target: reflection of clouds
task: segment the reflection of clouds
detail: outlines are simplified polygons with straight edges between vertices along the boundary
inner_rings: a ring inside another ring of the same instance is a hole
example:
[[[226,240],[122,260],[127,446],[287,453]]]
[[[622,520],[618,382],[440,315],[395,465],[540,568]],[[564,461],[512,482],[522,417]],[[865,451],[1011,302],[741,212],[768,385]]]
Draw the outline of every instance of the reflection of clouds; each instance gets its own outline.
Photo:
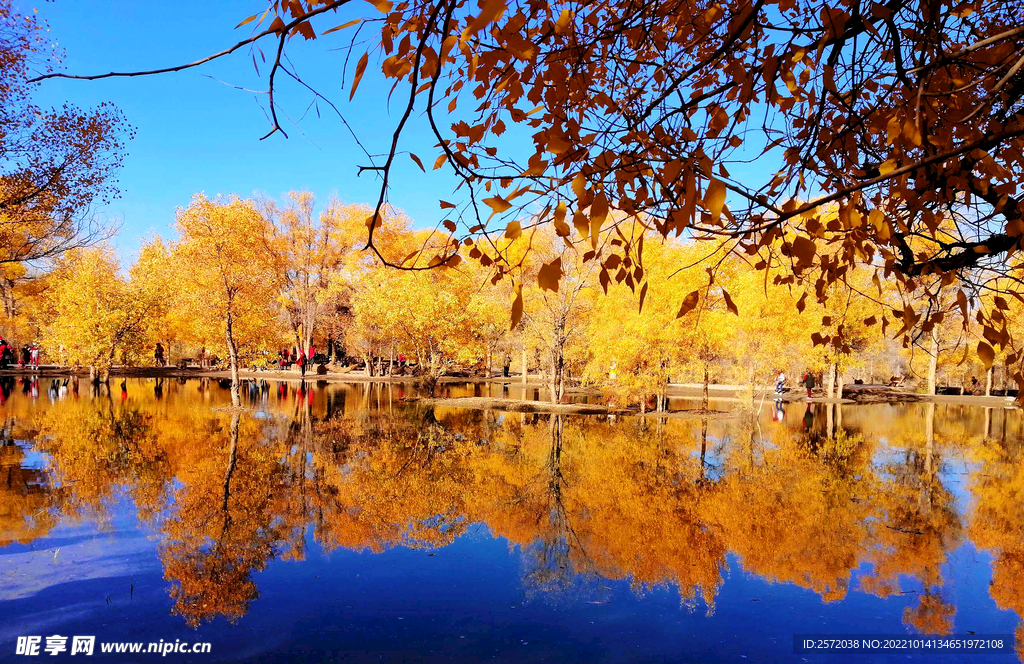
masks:
[[[67,583],[125,576],[145,570],[159,572],[160,568],[154,552],[155,544],[141,532],[105,534],[96,533],[94,525],[56,528],[48,539],[35,541],[32,550],[0,554],[0,601],[23,599],[41,593],[54,586]]]

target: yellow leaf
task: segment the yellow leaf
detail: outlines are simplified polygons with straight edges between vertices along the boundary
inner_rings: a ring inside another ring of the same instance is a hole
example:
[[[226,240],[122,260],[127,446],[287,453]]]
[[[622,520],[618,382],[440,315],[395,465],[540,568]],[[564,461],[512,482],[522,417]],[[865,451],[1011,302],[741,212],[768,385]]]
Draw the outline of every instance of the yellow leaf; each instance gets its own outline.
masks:
[[[995,358],[995,354],[993,349],[989,344],[984,341],[979,341],[977,349],[978,355],[985,367],[987,369],[991,367]]]
[[[608,202],[603,192],[596,196],[594,201],[590,208],[590,236],[592,247],[596,250],[601,229],[608,215]]]
[[[726,193],[726,187],[723,181],[712,178],[709,183],[705,196],[705,204],[710,215],[712,224],[717,225],[720,219],[724,205]]]
[[[351,101],[354,95],[368,63],[368,54],[364,53],[360,58],[357,64],[349,99]]]
[[[686,296],[676,317],[679,318],[683,316],[695,308],[699,301],[699,290],[694,290]]]
[[[334,27],[327,30],[322,33],[324,35],[347,28],[360,23],[362,19],[355,19]]]
[[[586,238],[589,234],[590,227],[587,215],[580,210],[578,210],[574,213],[573,222],[574,226],[583,238]]]
[[[237,29],[256,19],[257,15],[256,16],[255,14],[248,17],[235,26],[235,29]]]
[[[897,164],[895,159],[890,159],[879,165],[879,171],[880,175],[885,176],[897,169]]]
[[[558,203],[554,212],[553,224],[557,235],[561,237],[569,237],[571,230],[564,220],[567,213],[567,208],[566,203],[563,201]]]
[[[492,209],[492,215],[501,213],[508,210],[511,206],[509,202],[499,195],[487,198],[482,201]]]
[[[792,252],[797,258],[800,263],[811,263],[816,253],[816,244],[811,240],[802,236],[797,236],[792,243]]]
[[[382,13],[386,14],[392,10],[393,4],[390,0],[368,0],[376,9]]]
[[[548,290],[558,292],[559,281],[563,275],[561,264],[561,258],[559,257],[549,263],[542,265],[538,273],[538,284],[542,290]]]
[[[517,221],[511,221],[507,226],[505,233],[505,237],[510,240],[514,240],[521,235],[521,224]]]
[[[738,316],[738,308],[737,308],[728,292],[723,288],[722,292],[727,309],[733,314]]]
[[[446,154],[442,153],[435,161],[433,166],[433,170],[439,169],[445,163],[446,159]]]
[[[556,23],[556,33],[562,33],[572,20],[573,15],[568,8],[563,9],[559,18]]]
[[[512,304],[511,311],[511,328],[515,328],[521,321],[523,313],[523,299],[521,286],[517,285],[515,289],[516,296]]]

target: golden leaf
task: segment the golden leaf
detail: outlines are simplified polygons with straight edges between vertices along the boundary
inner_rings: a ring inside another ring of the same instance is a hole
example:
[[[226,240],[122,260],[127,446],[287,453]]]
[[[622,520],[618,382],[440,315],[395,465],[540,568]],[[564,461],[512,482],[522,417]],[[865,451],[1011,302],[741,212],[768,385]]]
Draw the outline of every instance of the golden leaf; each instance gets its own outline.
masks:
[[[709,183],[705,196],[705,204],[710,215],[712,224],[718,225],[724,205],[726,193],[726,188],[725,183],[717,179],[712,178]]]
[[[978,355],[985,367],[987,369],[991,367],[995,358],[995,354],[993,349],[989,344],[984,341],[979,341],[977,349]]]
[[[542,290],[548,290],[558,292],[559,282],[563,274],[561,266],[561,259],[559,256],[549,263],[542,265],[538,272],[538,284]]]
[[[389,0],[366,0],[371,4],[381,13],[386,14],[390,12],[394,4]]]
[[[510,327],[514,329],[521,321],[523,313],[523,299],[521,286],[517,285],[515,289],[516,296],[512,304],[511,311],[511,325]]]
[[[357,64],[349,99],[351,101],[354,95],[368,63],[368,54],[364,53],[360,58]]]
[[[680,309],[676,317],[679,318],[688,313],[696,307],[699,301],[699,290],[694,290],[685,297],[683,301]]]

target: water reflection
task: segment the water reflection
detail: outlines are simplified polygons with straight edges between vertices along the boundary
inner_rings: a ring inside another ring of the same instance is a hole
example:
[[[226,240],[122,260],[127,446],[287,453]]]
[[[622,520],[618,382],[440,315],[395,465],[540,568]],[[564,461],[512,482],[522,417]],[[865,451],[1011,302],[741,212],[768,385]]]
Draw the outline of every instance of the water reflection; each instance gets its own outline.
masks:
[[[958,624],[958,601],[948,582],[978,573],[952,557],[966,543],[992,555],[990,595],[999,609],[1024,613],[1024,476],[1019,411],[914,404],[843,407],[770,404],[761,413],[716,419],[563,417],[404,406],[409,387],[377,384],[342,386],[253,382],[246,391],[247,411],[230,410],[227,392],[213,381],[132,381],[90,394],[70,383],[21,388],[3,379],[3,444],[0,448],[0,546],[44,539],[59,523],[82,522],[110,528],[114,506],[129,500],[144,528],[156,535],[159,561],[175,614],[190,626],[243,619],[260,597],[258,575],[276,560],[287,566],[306,559],[310,545],[325,553],[342,549],[379,553],[398,547],[436,551],[455,542],[477,523],[515,547],[521,558],[520,582],[528,600],[605,603],[611,581],[627,580],[637,595],[670,586],[684,607],[712,617],[733,571],[813,592],[825,603],[843,603],[854,592],[903,602],[902,624],[912,633],[947,634],[968,628],[986,632],[983,613]]]

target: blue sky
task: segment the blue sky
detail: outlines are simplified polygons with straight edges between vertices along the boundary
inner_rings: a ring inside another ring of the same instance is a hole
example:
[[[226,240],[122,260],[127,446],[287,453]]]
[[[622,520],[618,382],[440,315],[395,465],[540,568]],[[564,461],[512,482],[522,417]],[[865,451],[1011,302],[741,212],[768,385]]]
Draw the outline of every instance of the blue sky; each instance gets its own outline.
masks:
[[[277,135],[260,142],[259,138],[270,128],[254,94],[230,88],[224,83],[259,90],[266,89],[265,77],[256,76],[249,53],[242,51],[212,64],[184,72],[149,77],[92,81],[48,80],[41,84],[34,99],[48,107],[69,102],[86,108],[108,100],[117,105],[137,131],[119,175],[122,197],[101,212],[122,224],[114,244],[125,259],[133,259],[142,240],[155,234],[171,235],[176,207],[187,205],[193,193],[250,195],[258,190],[277,199],[290,190],[312,190],[323,204],[333,195],[346,203],[375,202],[378,188],[370,172],[357,178],[357,167],[368,161],[340,121],[323,105],[319,120],[312,109],[296,127],[281,118],[290,138]],[[15,0],[23,12],[37,6],[66,55],[62,69],[69,73],[101,73],[113,70],[145,69],[187,62],[212,53],[247,36],[253,24],[233,30],[243,18],[266,7],[264,0],[234,0],[158,2],[147,0],[60,0],[32,3]],[[308,44],[298,37],[289,44],[290,58],[302,76],[337,104],[370,152],[386,152],[400,108],[386,100],[389,87],[371,63],[352,103],[341,87],[345,52],[333,49],[347,45],[346,31],[340,31]],[[456,183],[444,170],[423,174],[406,155],[398,157],[391,202],[410,215],[417,226],[433,226],[440,217],[437,200],[450,194]],[[311,97],[286,80],[279,91],[285,113],[295,121],[302,116]],[[434,157],[433,142],[415,122],[400,147],[417,151],[429,169]],[[342,15],[328,16],[317,24],[321,31],[355,17],[379,15],[368,3],[356,3]]]

